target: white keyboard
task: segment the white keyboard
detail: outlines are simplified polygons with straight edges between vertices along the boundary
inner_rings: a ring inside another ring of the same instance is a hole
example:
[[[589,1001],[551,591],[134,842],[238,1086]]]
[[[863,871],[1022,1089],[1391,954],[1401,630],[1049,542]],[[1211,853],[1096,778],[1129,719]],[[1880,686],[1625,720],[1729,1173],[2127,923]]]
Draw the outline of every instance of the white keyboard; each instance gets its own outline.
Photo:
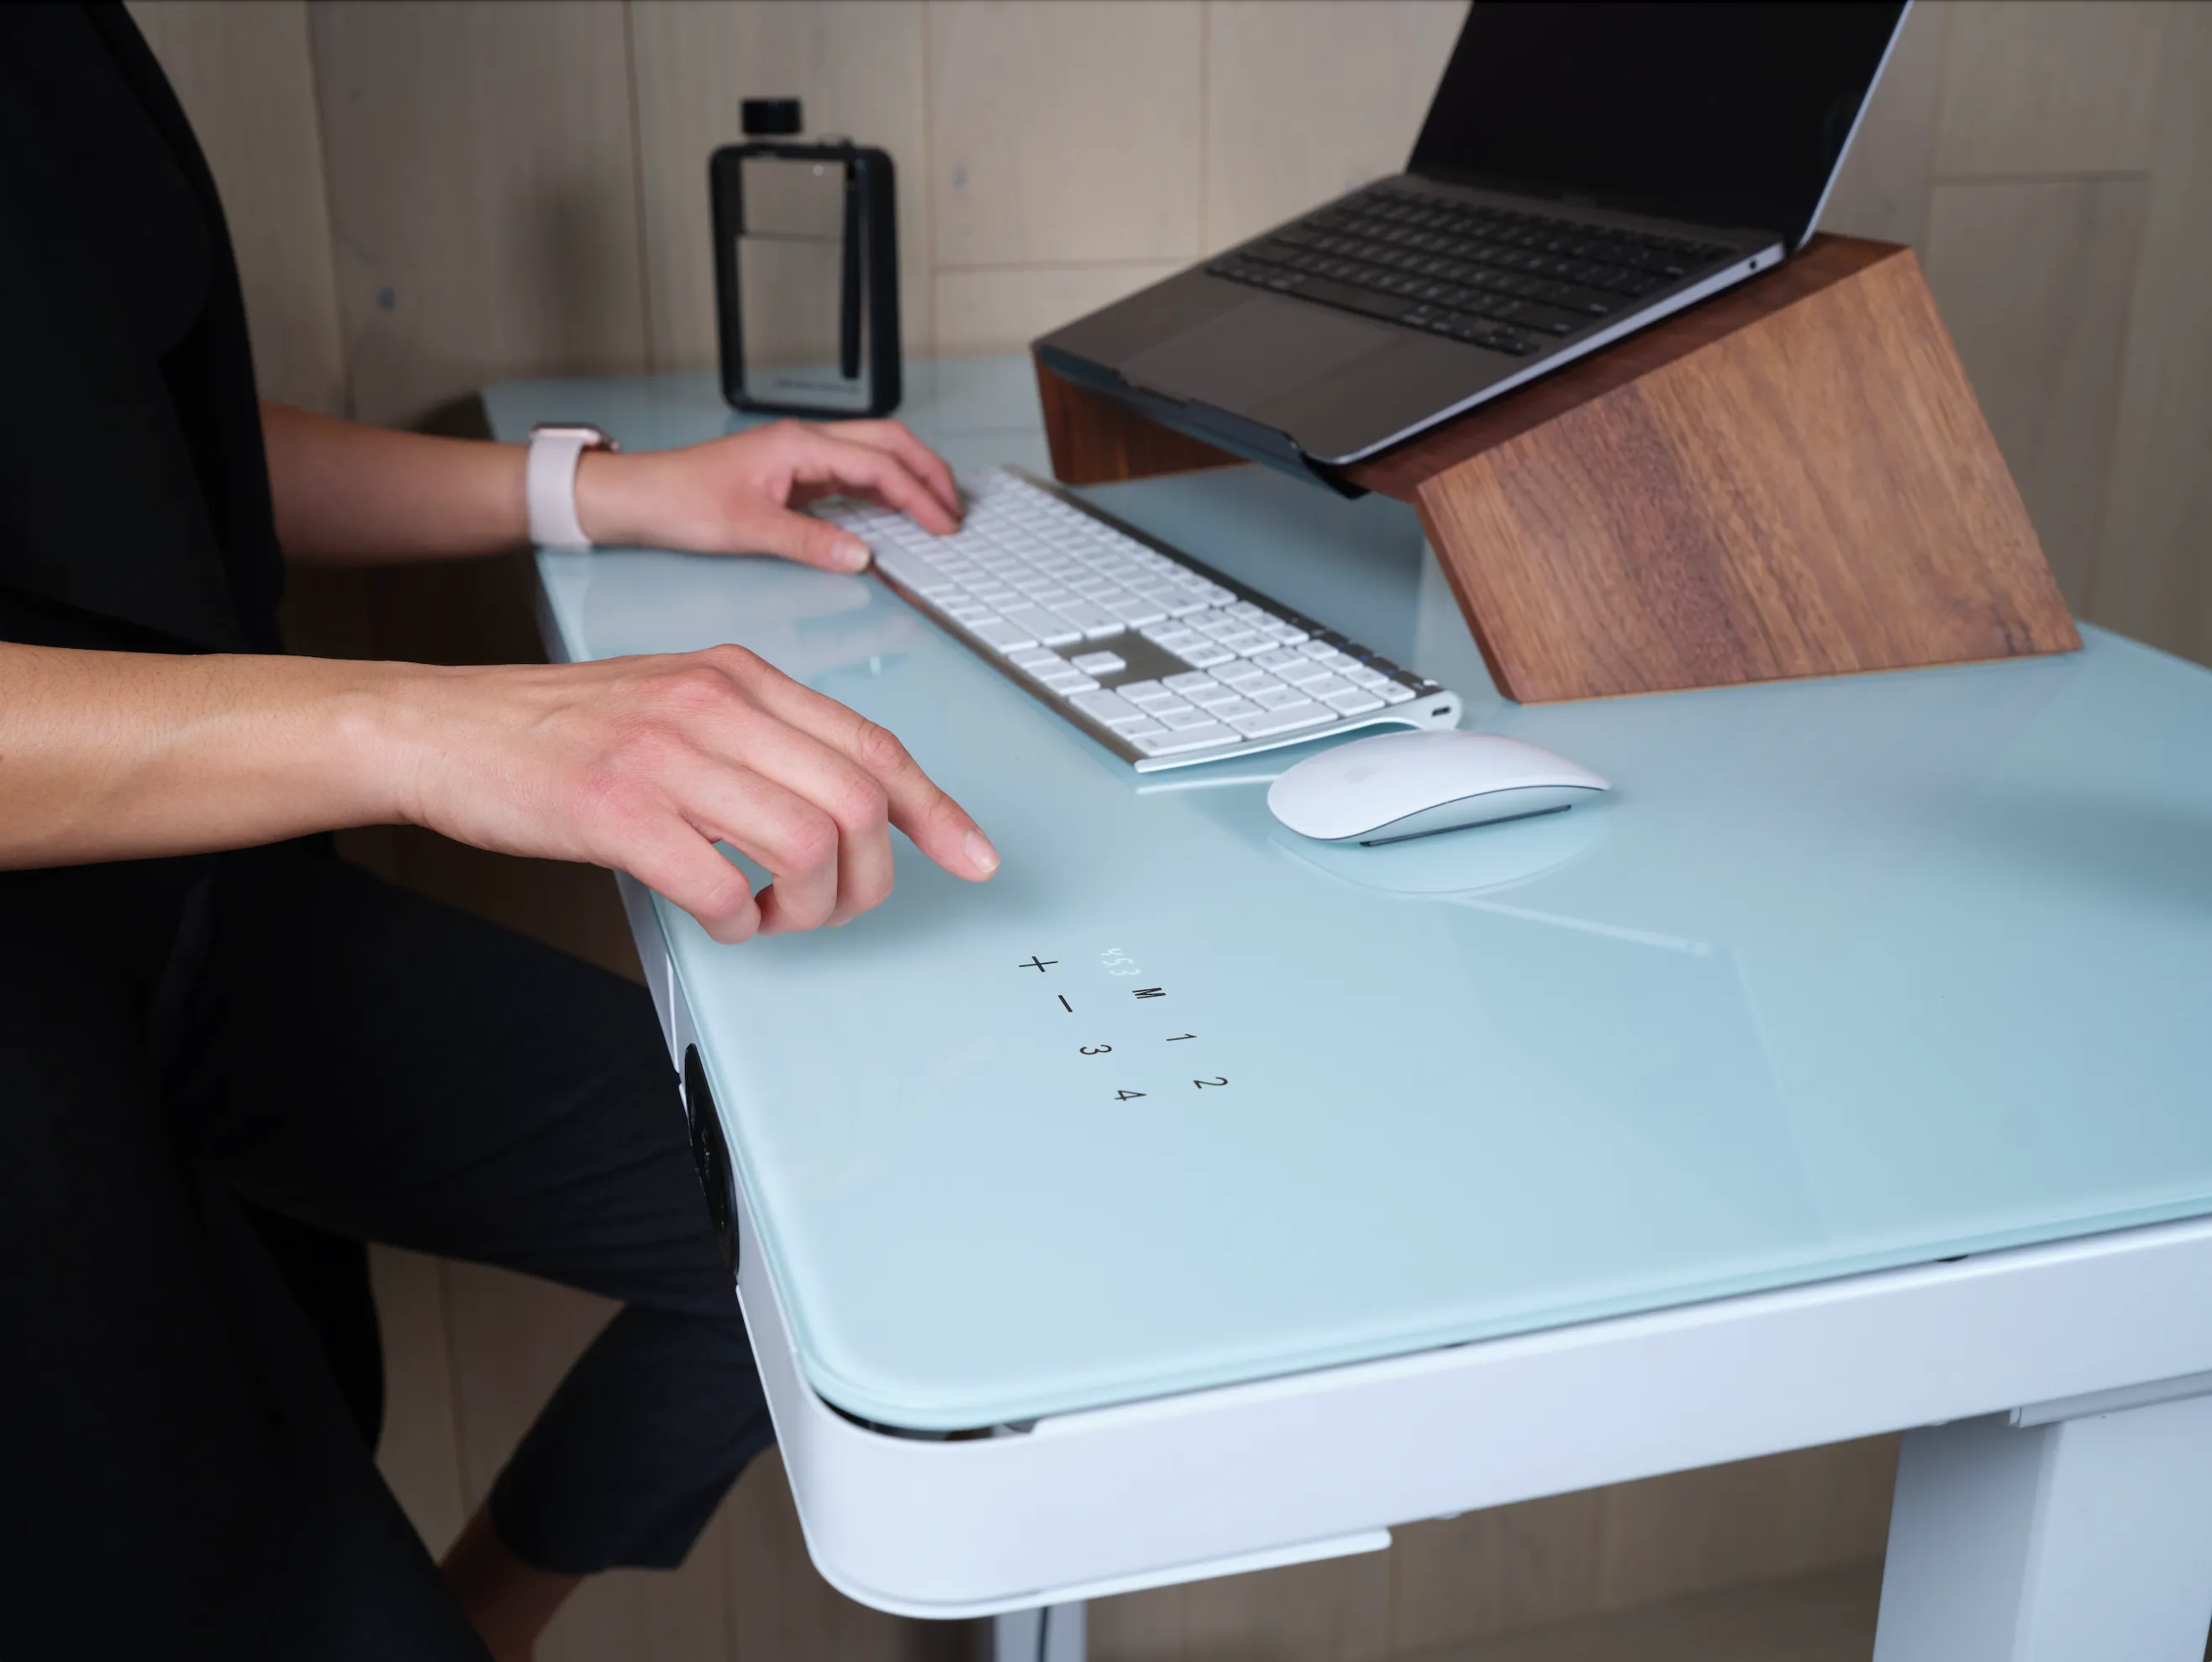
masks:
[[[880,574],[893,589],[1073,725],[1141,771],[1214,761],[1376,725],[1453,728],[1462,713],[1460,696],[1124,525],[1054,488],[1007,470],[992,470],[962,479],[969,504],[960,531],[938,538],[903,517],[868,504],[835,500],[813,510],[869,543]]]

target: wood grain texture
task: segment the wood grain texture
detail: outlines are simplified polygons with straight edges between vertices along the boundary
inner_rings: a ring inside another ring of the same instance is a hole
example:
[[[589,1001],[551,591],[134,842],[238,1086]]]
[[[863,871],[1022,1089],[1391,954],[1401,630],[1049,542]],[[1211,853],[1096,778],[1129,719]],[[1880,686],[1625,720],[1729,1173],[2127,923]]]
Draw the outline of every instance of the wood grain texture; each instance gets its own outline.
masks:
[[[809,134],[843,134],[889,151],[896,171],[902,343],[909,357],[931,354],[932,312],[927,188],[929,171],[924,97],[923,9],[915,0],[632,0],[629,22],[644,228],[643,247],[651,367],[662,370],[705,367],[717,361],[713,258],[706,173],[712,149],[740,140],[739,103],[745,97],[794,95],[801,100]]]
[[[1468,9],[1464,0],[1209,0],[1205,46],[1204,248],[1209,252],[1244,240],[1357,186],[1403,170]]]
[[[2009,657],[2074,648],[2079,638],[1909,250],[1822,238],[1778,270],[1528,387],[1352,476],[1413,500],[1501,691],[1522,701],[1543,701]]]
[[[1607,1610],[1626,1609],[1732,1583],[1779,1578],[1879,1556],[1886,1545],[1897,1457],[1897,1439],[1882,1436],[1687,1471],[1607,1489],[1598,1605]]]
[[[2153,179],[2132,306],[2113,452],[2114,462],[2090,611],[2098,622],[2212,664],[2212,308],[2206,306],[2206,273],[2212,270],[2212,6],[2191,3],[2175,7],[2166,41]]]
[[[1129,261],[1074,265],[1025,265],[993,269],[943,269],[935,276],[935,334],[939,355],[950,357],[982,355],[1021,350],[1039,336],[1180,271],[1187,262]]]
[[[1194,258],[1200,249],[1200,8],[1195,0],[1153,0],[1133,6],[1104,0],[932,0],[927,25],[933,261],[943,268]]]
[[[1880,1561],[1869,1561],[1793,1578],[1703,1592],[1632,1610],[1591,1615],[1427,1653],[1420,1662],[1869,1662],[1873,1653],[1881,1574]]]
[[[129,9],[183,104],[218,186],[240,273],[259,389],[264,397],[331,414],[346,413],[346,384],[307,9],[301,0],[135,0]]]
[[[514,376],[637,372],[646,365],[640,226],[623,9],[542,0],[315,0],[311,15],[343,316],[351,364],[354,412],[368,422],[409,426],[491,380]]]
[[[2000,449],[2010,468],[2063,593],[2077,613],[2088,604],[2104,520],[2136,267],[2148,187],[2141,179],[2106,177],[2077,180],[1949,184],[1935,188],[1923,256],[1930,288],[1951,325],[1960,354]]]
[[[2192,9],[2155,0],[1954,0],[1936,150],[1936,172],[1942,178],[2141,171],[2151,163],[2163,37],[2169,20]]]
[[[1599,1489],[1463,1514],[1394,1531],[1394,1637],[1400,1653],[1417,1653],[1583,1615],[1599,1609],[1610,1489]]]
[[[1919,246],[1924,230],[1950,19],[1956,0],[1917,0],[1910,10],[1821,215],[1819,228],[1830,233]]]
[[[1141,417],[1127,407],[1069,384],[1038,362],[1036,367],[1042,414],[1055,477],[1065,484],[1090,485],[1239,464],[1241,458]]]

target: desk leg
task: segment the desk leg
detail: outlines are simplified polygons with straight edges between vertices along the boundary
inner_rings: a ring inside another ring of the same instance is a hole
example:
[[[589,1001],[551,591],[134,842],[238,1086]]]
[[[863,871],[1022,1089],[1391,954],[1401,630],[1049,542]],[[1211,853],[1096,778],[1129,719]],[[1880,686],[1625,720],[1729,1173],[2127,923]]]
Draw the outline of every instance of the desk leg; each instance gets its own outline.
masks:
[[[2020,1428],[2002,1414],[1907,1433],[1902,1446],[1874,1662],[2201,1662],[2212,1619],[2212,1397],[2198,1397]]]
[[[1079,1601],[1041,1608],[1004,1613],[990,1619],[989,1662],[1086,1662],[1085,1604]]]

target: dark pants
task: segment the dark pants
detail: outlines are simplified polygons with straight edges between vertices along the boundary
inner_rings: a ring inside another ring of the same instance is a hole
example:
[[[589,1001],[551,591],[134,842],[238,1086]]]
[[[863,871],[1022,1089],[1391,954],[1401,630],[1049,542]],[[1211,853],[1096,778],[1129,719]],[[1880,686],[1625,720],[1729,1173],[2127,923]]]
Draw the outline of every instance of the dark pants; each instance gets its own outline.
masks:
[[[372,1240],[509,1268],[619,1300],[625,1307],[575,1366],[495,1483],[490,1503],[499,1534],[525,1560],[562,1573],[679,1563],[730,1483],[772,1434],[735,1299],[707,1224],[671,1069],[645,993],[626,982],[295,846],[206,861],[0,876],[0,1640],[9,1662],[149,1653],[296,1659],[483,1657],[370,1461],[378,1385],[356,1246]]]

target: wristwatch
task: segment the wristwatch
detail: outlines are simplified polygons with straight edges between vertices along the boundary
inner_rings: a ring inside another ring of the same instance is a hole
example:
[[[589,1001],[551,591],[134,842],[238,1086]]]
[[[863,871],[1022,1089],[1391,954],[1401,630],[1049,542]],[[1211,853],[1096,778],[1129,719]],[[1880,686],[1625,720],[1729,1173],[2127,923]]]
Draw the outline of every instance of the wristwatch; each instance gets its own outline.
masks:
[[[529,538],[533,544],[550,551],[586,552],[592,544],[581,526],[575,505],[575,477],[581,453],[590,450],[618,452],[618,441],[599,428],[585,423],[544,422],[532,426],[525,474]]]

